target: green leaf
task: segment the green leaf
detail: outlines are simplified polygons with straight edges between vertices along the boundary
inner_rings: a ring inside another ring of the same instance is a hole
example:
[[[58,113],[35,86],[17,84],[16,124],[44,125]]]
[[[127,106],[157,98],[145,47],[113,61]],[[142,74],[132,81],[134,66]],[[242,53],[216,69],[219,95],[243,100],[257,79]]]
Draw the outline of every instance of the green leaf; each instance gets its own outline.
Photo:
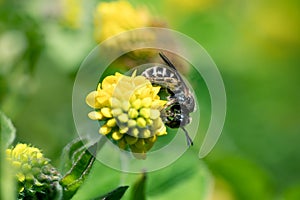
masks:
[[[1,151],[5,150],[9,145],[11,145],[15,138],[15,133],[16,131],[10,119],[5,116],[1,111],[0,113],[0,130],[1,138],[0,136]]]
[[[146,173],[143,173],[141,178],[134,184],[131,195],[131,200],[145,200],[146,198],[145,189],[146,191],[146,180],[147,178]]]
[[[10,145],[11,145],[15,138],[15,133],[16,131],[12,123],[9,118],[7,118],[1,111],[0,113],[0,178],[1,176],[0,185],[0,199],[16,199],[15,194],[15,182],[14,175],[12,172],[11,168],[7,164],[7,162],[5,162],[5,149]]]
[[[300,184],[299,182],[295,184],[291,186],[290,186],[284,191],[282,199],[289,200],[295,200],[300,199]]]
[[[256,163],[241,156],[236,154],[235,155],[231,154],[221,153],[210,157],[207,160],[209,167],[216,177],[220,177],[225,180],[229,184],[232,189],[235,196],[239,199],[247,200],[258,199],[263,199],[265,200],[272,199],[272,194],[274,189],[271,183],[271,178],[267,172]]]
[[[61,180],[60,182],[64,189],[63,194],[64,199],[70,199],[77,191],[82,184],[86,177],[89,173],[92,166],[95,160],[94,154],[96,153],[97,147],[97,142],[90,147],[84,151],[79,155],[77,159],[74,163],[71,168]]]
[[[179,159],[169,166],[154,172],[148,173],[148,186],[146,191],[147,199],[151,200],[178,199],[203,200],[207,199],[211,190],[212,185],[211,176],[204,162],[199,159],[195,150],[193,153],[193,149],[188,149]]]
[[[147,187],[145,188],[146,200],[182,199],[197,200],[203,200],[208,199],[212,189],[212,179],[211,175],[204,162],[198,158],[197,149],[192,149],[195,147],[190,147],[180,158],[170,165],[156,171],[150,172],[147,173]],[[134,183],[137,178],[137,174],[125,174],[124,180],[125,184],[130,184]],[[126,193],[123,198],[126,199],[132,199],[131,195],[135,187],[129,187],[130,192]]]
[[[109,191],[111,191],[116,188],[120,185],[120,172],[116,170],[104,165],[100,162],[95,162],[91,171],[89,175],[89,177],[80,188],[76,194],[72,199],[73,200],[89,200],[99,196],[104,196]],[[129,185],[128,183],[125,185]],[[127,194],[126,192],[125,195]]]
[[[61,162],[60,170],[62,173],[66,173],[72,167],[73,163],[75,163],[78,158],[86,148],[85,148],[83,140],[80,138],[76,138],[67,145],[65,147],[62,154],[60,162]]]
[[[212,183],[211,176],[204,162],[198,159],[198,150],[193,151],[189,149],[176,161],[172,164],[164,168],[154,172],[147,173],[147,186],[145,190],[147,200],[156,199],[154,200],[175,199],[189,199],[202,200],[207,199],[211,191]],[[105,194],[109,191],[120,185],[120,181],[123,185],[133,185],[139,177],[141,175],[120,172],[108,166],[103,165],[99,162],[95,162],[89,177],[71,200],[86,200],[93,199],[101,194]],[[126,200],[131,199],[134,187],[130,187],[128,192],[125,193],[122,199]]]
[[[129,187],[130,186],[121,186],[116,189],[108,193],[107,194],[100,197],[93,199],[96,200],[120,200],[126,191]]]

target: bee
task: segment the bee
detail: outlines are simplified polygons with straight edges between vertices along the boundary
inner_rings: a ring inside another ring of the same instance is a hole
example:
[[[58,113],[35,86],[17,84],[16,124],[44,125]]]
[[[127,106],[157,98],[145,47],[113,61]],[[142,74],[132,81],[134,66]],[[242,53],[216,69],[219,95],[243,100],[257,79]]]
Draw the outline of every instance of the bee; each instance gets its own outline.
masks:
[[[195,100],[194,96],[190,90],[187,86],[177,70],[170,60],[162,53],[158,54],[168,67],[156,66],[150,67],[143,71],[141,75],[145,76],[152,84],[158,85],[167,90],[168,95],[167,98],[168,101],[164,107],[161,111],[161,118],[165,125],[171,128],[180,128],[184,131],[187,141],[187,145],[189,146],[193,145],[192,139],[190,137],[185,127],[187,125],[191,122],[191,117],[189,116],[191,112],[194,112],[195,108]]]

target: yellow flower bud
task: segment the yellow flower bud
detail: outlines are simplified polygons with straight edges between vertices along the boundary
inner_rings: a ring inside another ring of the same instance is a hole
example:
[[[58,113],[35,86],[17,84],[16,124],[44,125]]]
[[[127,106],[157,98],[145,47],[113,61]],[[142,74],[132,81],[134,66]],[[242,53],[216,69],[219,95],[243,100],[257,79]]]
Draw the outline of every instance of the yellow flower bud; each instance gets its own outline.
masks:
[[[111,105],[113,108],[117,108],[121,105],[121,101],[118,99],[114,97],[112,97],[111,100]]]
[[[139,113],[136,109],[132,108],[130,108],[128,112],[129,117],[133,119],[134,118],[138,117]]]
[[[148,98],[148,96],[151,100],[151,97],[149,97],[150,95],[150,90],[147,86],[146,88],[143,88],[143,90],[141,90],[140,98]]]
[[[122,109],[118,108],[116,108],[111,111],[111,112],[114,117],[121,115],[123,113]]]
[[[130,97],[129,102],[132,104],[137,98],[135,94],[132,94]]]
[[[146,122],[147,126],[152,126],[153,122],[153,120],[152,120],[148,118],[147,120],[146,118]]]
[[[153,109],[157,109],[163,107],[166,103],[168,101],[160,100],[154,100],[151,105],[152,110]]]
[[[138,128],[133,128],[135,129],[132,129],[131,135],[135,137],[138,137],[139,133],[139,132]]]
[[[159,136],[161,136],[167,134],[166,127],[164,126],[162,126],[161,129],[160,128],[157,132],[156,130],[156,135]]]
[[[17,161],[13,161],[12,164],[15,168],[20,168],[21,166],[21,162]]]
[[[107,89],[111,89],[111,86],[115,86],[119,80],[119,77],[111,75],[103,79],[102,84],[102,89],[106,90]]]
[[[103,107],[105,108],[101,108],[101,112],[103,116],[107,118],[111,118],[112,116],[111,109],[107,107]]]
[[[116,126],[116,119],[114,118],[112,118],[108,120],[106,124],[108,127],[112,127]]]
[[[17,173],[16,175],[18,179],[18,181],[23,182],[24,182],[26,177],[25,176],[23,173]]]
[[[107,91],[101,90],[96,91],[98,92],[96,99],[97,105],[99,105],[101,106],[97,106],[98,109],[98,107],[109,106],[109,93],[105,92]]]
[[[138,118],[137,119],[137,124],[138,126],[143,128],[144,127],[146,126],[146,122],[144,118],[140,117]]]
[[[103,119],[103,114],[102,116],[101,112],[95,111],[93,111],[89,113],[88,116],[90,119],[95,120],[99,120]]]
[[[111,129],[112,128],[105,125],[104,125],[99,129],[99,133],[103,135],[108,135],[106,134],[110,133]]]
[[[147,129],[143,131],[143,134],[144,138],[149,138],[151,135],[151,131]]]
[[[128,111],[130,107],[130,103],[128,101],[124,101],[122,104],[122,108],[126,113]]]
[[[124,134],[128,132],[129,128],[127,127],[123,127],[125,128],[120,128],[119,132],[120,130],[120,133]]]
[[[152,94],[152,98],[155,98],[156,96],[159,92],[161,87],[159,86],[155,87],[152,87],[151,94]]]
[[[121,132],[116,131],[112,133],[112,138],[117,141],[118,140],[120,140],[123,136],[123,134],[119,133]]]
[[[133,102],[132,103],[132,107],[136,109],[136,110],[140,109],[141,105],[142,107],[142,103],[141,99],[137,99]]]
[[[157,119],[160,115],[160,112],[157,110],[151,109],[150,112],[150,119],[155,120],[153,119]]]
[[[150,108],[144,108],[140,109],[140,115],[145,118],[146,118],[146,119],[150,117]]]
[[[137,123],[135,120],[131,119],[129,120],[128,121],[128,127],[135,127]]]
[[[149,81],[143,76],[136,76],[133,81],[135,85],[144,85],[149,83]]]
[[[118,116],[118,120],[122,123],[126,123],[128,120],[128,115],[124,113]]]
[[[31,171],[31,166],[27,163],[26,163],[22,165],[22,169],[24,173],[25,171],[25,173]]]
[[[101,106],[96,100],[98,93],[97,91],[92,91],[94,92],[91,92],[87,95],[86,100],[86,102],[90,107],[95,108],[100,108]]]
[[[147,108],[151,106],[152,101],[151,97],[147,97],[143,99],[142,102],[142,106]]]

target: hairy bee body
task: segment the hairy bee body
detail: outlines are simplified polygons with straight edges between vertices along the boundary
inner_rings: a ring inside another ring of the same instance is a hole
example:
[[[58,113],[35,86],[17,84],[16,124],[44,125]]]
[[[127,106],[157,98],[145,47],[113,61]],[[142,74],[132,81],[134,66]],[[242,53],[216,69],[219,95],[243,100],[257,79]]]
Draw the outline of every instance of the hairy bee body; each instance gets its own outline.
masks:
[[[161,116],[164,123],[171,128],[182,128],[185,133],[187,138],[187,142],[189,146],[193,144],[192,141],[184,127],[191,122],[191,118],[190,118],[189,114],[195,110],[195,101],[193,95],[178,72],[175,67],[169,60],[165,55],[160,53],[160,56],[165,62],[169,67],[155,66],[149,68],[142,72],[142,75],[146,77],[151,83],[159,85],[163,88],[167,89],[169,95],[167,98],[168,102],[164,108],[161,112]]]

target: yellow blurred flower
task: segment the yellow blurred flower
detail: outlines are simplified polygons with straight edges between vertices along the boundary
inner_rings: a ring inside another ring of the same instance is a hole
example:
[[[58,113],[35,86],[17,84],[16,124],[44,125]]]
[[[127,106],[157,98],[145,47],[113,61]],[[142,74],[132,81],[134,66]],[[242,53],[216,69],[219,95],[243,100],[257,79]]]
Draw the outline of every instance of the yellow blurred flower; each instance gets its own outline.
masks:
[[[124,0],[109,2],[102,2],[98,4],[96,11],[94,20],[95,28],[95,35],[96,41],[100,43],[102,41],[112,36],[128,30],[138,28],[150,26],[151,18],[147,10],[142,8],[136,9],[128,2]]]
[[[105,122],[99,130],[100,134],[105,135],[113,141],[117,142],[119,147],[122,149],[129,147],[133,153],[138,158],[145,159],[147,151],[151,149],[157,138],[159,136],[167,134],[165,126],[160,117],[160,111],[166,103],[166,101],[160,99],[158,95],[160,88],[159,86],[155,87],[143,76],[136,76],[134,72],[131,77],[123,75],[119,73],[115,73],[115,75],[107,76],[98,86],[96,91],[93,91],[86,96],[86,103],[95,110],[88,114],[89,118],[93,120],[99,120]]]
[[[97,43],[105,42],[102,47],[107,48],[108,51],[127,52],[125,56],[120,61],[127,64],[123,66],[132,65],[127,63],[137,62],[140,60],[147,60],[152,62],[156,52],[152,49],[145,47],[152,46],[156,42],[158,42],[155,31],[148,29],[144,29],[137,31],[129,31],[137,28],[156,27],[161,27],[166,28],[167,24],[162,20],[157,18],[150,14],[150,13],[146,7],[135,7],[125,0],[119,0],[117,1],[99,3],[94,14],[94,36]],[[115,35],[119,35],[112,40],[105,40]]]
[[[172,13],[174,16],[178,14],[181,16],[185,14],[188,14],[196,12],[201,12],[208,9],[209,8],[218,2],[219,1],[213,0],[184,0],[186,1],[178,0],[164,0],[165,8],[168,13]]]
[[[49,159],[45,158],[42,153],[39,149],[26,144],[19,143],[15,147],[10,149],[6,149],[6,159],[10,164],[16,175],[16,178],[18,182],[18,187],[19,197],[26,198],[32,198],[41,195],[42,198],[45,194],[49,197],[54,197],[57,195],[59,183],[60,175],[49,163]]]
[[[71,28],[76,29],[80,28],[83,15],[83,1],[81,0],[62,0],[62,17],[63,23],[67,26]]]

